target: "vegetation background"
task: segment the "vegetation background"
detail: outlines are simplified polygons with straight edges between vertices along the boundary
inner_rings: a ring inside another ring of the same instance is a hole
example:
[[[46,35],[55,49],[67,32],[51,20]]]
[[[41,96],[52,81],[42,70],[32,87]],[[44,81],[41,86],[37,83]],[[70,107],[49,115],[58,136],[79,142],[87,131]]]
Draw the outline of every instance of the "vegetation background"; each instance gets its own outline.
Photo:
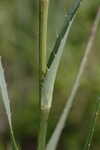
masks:
[[[39,128],[38,87],[38,0],[0,0],[0,56],[2,56],[3,64],[6,76],[8,87],[9,94],[11,101],[13,124],[16,137],[17,141],[21,146],[23,150],[36,150],[37,138]],[[100,0],[84,0],[81,5],[76,18],[71,29],[70,36],[65,48],[60,67],[58,73],[55,87],[53,105],[49,119],[48,131],[47,142],[50,137],[53,131],[61,113],[63,109],[65,103],[69,95],[77,73],[90,33],[93,22],[97,12],[97,10],[100,5]],[[86,69],[82,78],[80,87],[77,93],[76,99],[71,112],[68,120],[63,131],[57,150],[80,150],[83,146],[87,135],[90,119],[92,115],[94,102],[100,95],[100,30],[100,25],[99,27],[94,45],[94,46],[90,55]],[[49,56],[60,29],[61,29],[66,13],[66,12],[73,2],[73,0],[50,0],[49,16],[48,25],[48,56]],[[10,150],[10,141],[8,124],[7,119],[3,105],[0,99],[0,150]],[[100,150],[100,117],[99,117],[94,136],[92,144],[92,150]]]

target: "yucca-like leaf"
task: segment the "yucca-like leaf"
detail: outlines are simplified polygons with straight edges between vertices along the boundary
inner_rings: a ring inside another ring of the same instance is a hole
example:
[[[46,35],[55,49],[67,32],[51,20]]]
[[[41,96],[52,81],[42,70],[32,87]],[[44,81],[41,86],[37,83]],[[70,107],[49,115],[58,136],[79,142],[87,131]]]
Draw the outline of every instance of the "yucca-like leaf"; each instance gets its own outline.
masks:
[[[0,58],[0,91],[2,95],[2,98],[3,102],[6,112],[8,119],[10,129],[13,145],[14,149],[17,150],[18,150],[17,144],[16,144],[14,135],[12,125],[11,116],[10,101],[8,95],[7,87],[5,79],[4,72],[1,61],[1,56]]]
[[[55,44],[53,51],[51,53],[50,57],[48,61],[48,67],[47,72],[44,79],[42,86],[42,96],[41,105],[44,110],[44,107],[48,109],[49,108],[51,107],[52,99],[53,92],[54,86],[56,75],[59,65],[63,51],[65,45],[70,29],[71,26],[77,11],[80,5],[80,2],[83,0],[75,0],[75,2],[71,9],[69,9],[69,10],[66,17],[64,26],[63,27],[60,34],[59,35]]]
[[[93,116],[90,123],[89,134],[87,138],[86,139],[86,143],[83,150],[90,150],[90,148],[93,136],[95,127],[96,125],[96,123],[100,109],[100,99],[99,97],[95,103],[96,103],[96,104]]]

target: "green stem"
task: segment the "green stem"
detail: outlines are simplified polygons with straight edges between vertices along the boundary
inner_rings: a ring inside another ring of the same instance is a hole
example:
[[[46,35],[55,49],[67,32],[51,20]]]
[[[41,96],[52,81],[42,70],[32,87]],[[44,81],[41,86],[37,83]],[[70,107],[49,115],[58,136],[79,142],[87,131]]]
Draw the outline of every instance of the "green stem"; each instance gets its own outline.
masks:
[[[48,124],[48,118],[49,112],[45,110],[42,110],[41,113],[41,117],[40,128],[39,133],[38,146],[38,150],[45,150],[46,142],[47,126]]]
[[[42,83],[46,73],[47,65],[46,59],[47,43],[46,45],[47,41],[47,28],[48,14],[48,10],[49,0],[39,0],[39,94],[40,110],[41,110],[40,117],[41,117],[40,122],[40,127],[38,141],[38,148],[36,149],[41,150],[45,150],[46,140],[47,123],[48,119],[49,112],[46,108],[46,110],[42,108],[41,107],[41,95],[42,95],[41,93]]]
[[[39,59],[40,63],[39,61],[40,67],[40,78],[44,78],[43,77],[46,72],[47,63],[46,62],[46,50],[47,36],[47,27],[48,13],[48,6],[49,0],[39,0]]]
[[[97,118],[99,114],[100,104],[100,99],[97,99],[96,103],[96,107],[94,112],[93,117],[91,120],[90,125],[89,134],[86,140],[86,143],[83,150],[90,150],[90,148],[93,136],[95,127],[96,125]]]

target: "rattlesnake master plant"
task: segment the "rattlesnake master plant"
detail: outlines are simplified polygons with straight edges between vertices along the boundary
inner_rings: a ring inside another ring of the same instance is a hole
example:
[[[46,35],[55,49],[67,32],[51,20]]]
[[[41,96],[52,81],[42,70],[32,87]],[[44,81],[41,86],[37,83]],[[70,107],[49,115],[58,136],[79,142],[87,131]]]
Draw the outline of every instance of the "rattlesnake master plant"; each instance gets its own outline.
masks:
[[[63,52],[65,44],[67,41],[68,36],[73,22],[79,7],[82,0],[74,0],[74,2],[72,6],[68,11],[66,16],[65,21],[62,27],[62,29],[58,36],[53,49],[47,63],[47,33],[48,25],[47,27],[48,19],[48,10],[50,1],[48,0],[39,0],[39,97],[40,103],[39,107],[40,111],[40,126],[37,149],[40,150],[55,150],[57,146],[59,139],[65,124],[66,119],[67,119],[78,89],[83,72],[85,68],[89,53],[90,53],[96,33],[97,28],[100,20],[100,10],[99,10],[93,26],[89,41],[86,47],[86,50],[81,63],[75,82],[73,86],[72,91],[66,103],[65,107],[59,120],[57,126],[52,135],[47,145],[46,144],[46,136],[47,132],[48,118],[50,110],[52,106],[53,94],[56,77],[60,62]],[[1,60],[0,61],[0,87],[2,95],[2,97],[4,105],[8,119],[13,145],[14,150],[19,150],[19,149],[16,143],[12,126],[11,112],[10,103],[8,95],[7,88],[2,65]],[[97,115],[99,111],[100,105],[100,100],[96,100],[96,109],[94,110],[94,114],[91,123],[91,125],[88,138],[87,138],[84,150],[89,150],[94,130],[95,124],[97,119]]]

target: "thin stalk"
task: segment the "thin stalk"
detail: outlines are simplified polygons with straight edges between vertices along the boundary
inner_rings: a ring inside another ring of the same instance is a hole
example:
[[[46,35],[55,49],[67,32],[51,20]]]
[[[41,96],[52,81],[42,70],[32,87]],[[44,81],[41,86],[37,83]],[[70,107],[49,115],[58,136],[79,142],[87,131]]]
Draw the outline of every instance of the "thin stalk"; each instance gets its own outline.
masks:
[[[83,150],[90,150],[90,148],[93,136],[95,127],[96,126],[96,122],[99,114],[100,106],[100,99],[97,99],[96,103],[95,101],[96,105],[93,116],[90,123],[89,133],[87,138],[86,141],[85,145]]]
[[[68,117],[70,111],[72,107],[76,94],[80,84],[80,81],[86,66],[88,58],[92,48],[96,35],[96,34],[100,20],[100,8],[99,10],[96,17],[95,21],[92,28],[91,34],[88,41],[86,48],[86,50],[84,54],[83,58],[80,65],[79,71],[78,73],[74,84],[70,95],[65,105],[65,107],[62,113],[58,123],[49,142],[47,145],[47,146],[46,150],[52,150],[50,149],[55,150],[57,146],[57,144],[58,142],[63,129],[66,121]]]
[[[38,150],[45,150],[45,147],[46,143],[45,145],[46,141],[47,128],[48,122],[48,117],[49,113],[47,109],[47,112],[46,110],[42,110],[41,113],[41,117],[40,128],[39,133],[38,146]]]
[[[47,65],[46,60],[46,50],[47,36],[47,26],[48,14],[48,10],[49,0],[39,0],[39,61],[40,69],[39,67],[40,71],[40,76],[42,79],[45,73],[46,73],[46,68],[47,66],[46,63]]]
[[[36,149],[41,150],[45,150],[46,140],[46,138],[47,124],[49,111],[45,109],[44,110],[41,106],[41,96],[42,94],[41,95],[42,90],[41,92],[42,84],[43,80],[46,73],[47,65],[46,59],[46,55],[47,45],[46,47],[47,39],[47,28],[48,14],[48,10],[49,0],[39,0],[39,94],[40,110],[40,127],[38,141],[38,148]]]

